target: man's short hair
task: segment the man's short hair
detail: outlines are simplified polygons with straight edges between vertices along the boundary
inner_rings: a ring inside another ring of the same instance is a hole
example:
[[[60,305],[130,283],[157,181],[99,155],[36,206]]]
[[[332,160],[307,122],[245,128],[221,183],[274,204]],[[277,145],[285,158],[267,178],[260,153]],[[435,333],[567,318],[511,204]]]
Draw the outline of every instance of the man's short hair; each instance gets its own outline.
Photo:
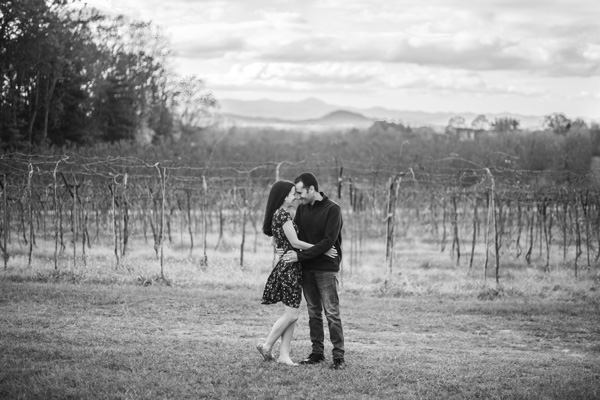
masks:
[[[308,190],[309,186],[313,186],[315,191],[319,192],[319,186],[317,178],[311,173],[307,172],[300,174],[294,181],[294,184],[298,184],[296,183],[302,182],[304,187]]]

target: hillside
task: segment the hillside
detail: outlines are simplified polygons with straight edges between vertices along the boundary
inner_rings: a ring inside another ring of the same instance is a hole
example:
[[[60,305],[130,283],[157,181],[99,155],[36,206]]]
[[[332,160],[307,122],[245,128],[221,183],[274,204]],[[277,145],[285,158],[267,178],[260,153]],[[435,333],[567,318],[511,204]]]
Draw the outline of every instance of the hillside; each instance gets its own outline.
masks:
[[[342,110],[335,110],[324,115],[318,118],[299,120],[286,120],[279,118],[254,117],[232,114],[221,114],[226,122],[239,126],[246,127],[253,127],[268,126],[280,129],[296,129],[300,128],[308,130],[317,130],[334,127],[347,128],[367,128],[371,126],[375,120],[367,117],[359,113]]]
[[[345,123],[352,124],[361,124],[365,123],[369,124],[369,125],[373,123],[373,119],[368,118],[363,115],[359,113],[342,110],[337,110],[330,113],[317,120],[322,123],[332,123],[336,124],[340,123],[345,124]]]
[[[301,101],[288,101],[282,102],[270,100],[242,100],[224,99],[220,100],[221,110],[224,115],[239,123],[266,124],[270,121],[276,124],[315,124],[331,125],[351,123],[366,124],[366,120],[382,120],[401,121],[405,124],[415,127],[426,126],[439,128],[447,126],[449,119],[460,114],[468,123],[480,115],[473,112],[429,112],[391,109],[382,107],[356,108],[329,104],[315,98],[308,98]],[[535,128],[540,127],[543,121],[543,116],[522,115],[510,113],[485,114],[489,121],[499,118],[507,117],[514,118],[520,121],[523,128]]]

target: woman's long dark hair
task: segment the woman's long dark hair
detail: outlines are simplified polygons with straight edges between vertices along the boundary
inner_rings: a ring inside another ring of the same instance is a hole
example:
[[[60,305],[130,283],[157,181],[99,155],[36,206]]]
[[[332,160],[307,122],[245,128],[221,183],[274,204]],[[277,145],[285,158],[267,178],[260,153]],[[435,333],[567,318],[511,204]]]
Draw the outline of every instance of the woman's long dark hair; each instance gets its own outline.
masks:
[[[270,191],[267,203],[262,230],[264,234],[270,237],[273,235],[272,230],[272,224],[273,216],[276,210],[283,204],[284,200],[289,194],[294,185],[292,182],[286,181],[277,181],[272,187]]]

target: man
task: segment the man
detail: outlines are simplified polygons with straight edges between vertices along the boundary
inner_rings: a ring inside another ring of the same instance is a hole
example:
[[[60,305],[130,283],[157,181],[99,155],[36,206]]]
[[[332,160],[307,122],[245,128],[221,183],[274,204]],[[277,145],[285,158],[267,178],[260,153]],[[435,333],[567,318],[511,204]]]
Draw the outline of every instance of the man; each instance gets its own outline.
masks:
[[[342,242],[341,232],[343,223],[340,206],[328,198],[323,192],[319,192],[319,186],[316,177],[310,173],[303,173],[294,180],[296,195],[300,198],[301,202],[297,209],[294,221],[298,227],[299,233],[299,239],[315,245],[309,249],[300,252],[292,251],[285,254],[284,259],[291,262],[300,260],[303,271],[303,290],[308,309],[310,334],[312,345],[312,353],[300,364],[316,364],[326,361],[324,354],[324,333],[322,313],[324,311],[328,322],[330,337],[333,347],[333,363],[330,368],[340,370],[346,368],[344,357],[344,341],[342,325],[340,317],[337,275],[339,271],[342,254],[341,246]],[[338,257],[332,259],[323,254],[333,246],[338,251]]]

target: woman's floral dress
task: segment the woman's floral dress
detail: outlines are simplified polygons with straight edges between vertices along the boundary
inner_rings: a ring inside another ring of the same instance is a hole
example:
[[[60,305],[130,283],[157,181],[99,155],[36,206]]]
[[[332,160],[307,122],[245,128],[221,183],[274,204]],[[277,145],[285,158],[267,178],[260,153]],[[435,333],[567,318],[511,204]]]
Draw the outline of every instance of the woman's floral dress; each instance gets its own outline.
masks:
[[[274,304],[280,301],[287,306],[296,308],[300,307],[302,286],[302,268],[299,262],[286,263],[280,258],[269,276],[266,283],[262,299],[262,304]],[[274,214],[272,224],[272,230],[277,249],[283,249],[284,253],[293,249],[284,232],[283,226],[287,221],[292,220],[291,214],[286,209],[277,209]],[[294,228],[298,234],[298,227],[294,224]]]

